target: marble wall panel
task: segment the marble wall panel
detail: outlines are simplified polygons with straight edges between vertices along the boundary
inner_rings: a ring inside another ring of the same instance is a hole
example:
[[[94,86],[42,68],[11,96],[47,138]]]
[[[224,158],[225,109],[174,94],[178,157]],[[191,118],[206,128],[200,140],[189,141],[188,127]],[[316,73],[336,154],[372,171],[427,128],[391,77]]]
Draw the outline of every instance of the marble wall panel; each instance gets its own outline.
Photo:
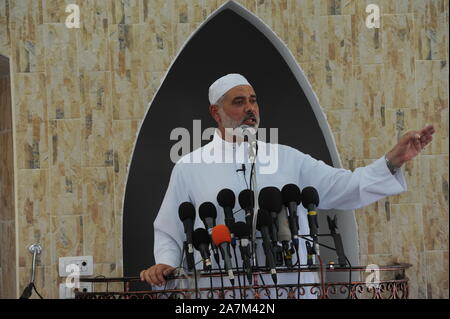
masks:
[[[417,60],[441,60],[448,59],[448,1],[442,0],[429,0],[421,1],[416,0],[413,1],[414,13],[414,24],[415,46]]]
[[[18,202],[17,212],[18,216],[18,243],[19,263],[18,267],[30,267],[32,263],[31,254],[28,250],[29,246],[36,243],[40,243],[43,248],[42,252],[37,259],[37,265],[42,266],[49,266],[52,262],[51,237],[51,228],[49,206],[50,208],[48,170],[38,169],[40,170],[19,170],[17,178],[18,188],[17,190]]]
[[[109,31],[108,29],[112,19],[110,6],[112,2],[110,1],[105,1],[85,0],[80,3],[80,11],[83,12],[83,17],[80,22],[79,37],[77,38],[78,42],[78,58],[81,63],[79,64],[80,72],[99,71],[103,71],[110,70],[109,47],[108,39],[109,35]]]
[[[426,261],[427,267],[426,271],[427,277],[427,297],[435,299],[449,299],[449,254],[448,250],[445,251],[431,251],[426,253]]]
[[[387,15],[383,16],[383,57],[385,62],[384,83],[386,106],[388,108],[416,108],[415,89],[415,64],[413,30],[414,20],[412,14],[401,14],[397,15]]]
[[[43,14],[42,1],[23,0],[21,1],[9,1],[10,17],[10,33],[12,58],[11,57],[15,72],[21,73],[22,72],[45,72],[46,59],[44,53],[45,44],[44,43],[44,35]]]
[[[382,41],[384,30],[381,26],[383,25],[383,16],[380,16],[380,28],[368,28],[366,22],[369,13],[365,12],[368,5],[373,4],[377,5],[381,8],[380,1],[364,0],[360,0],[355,2],[355,14],[351,16],[353,48],[352,56],[353,54],[353,64],[364,64],[383,63],[383,41]],[[380,15],[384,12],[380,10]]]
[[[113,109],[111,99],[111,72],[90,72],[83,75],[82,82],[85,101],[81,110],[83,119],[81,144],[82,146],[82,166],[86,167],[109,166],[113,166],[113,154],[111,137],[112,135],[112,127]]]
[[[65,31],[70,33],[68,42],[59,44],[57,40],[52,46],[50,39],[46,55],[46,85],[48,100],[48,113],[49,119],[69,119],[80,118],[80,82],[79,84],[80,75],[78,65],[78,58],[77,54],[78,50],[76,40],[76,34],[71,31]]]
[[[143,19],[143,4],[141,0],[111,0],[111,11],[112,17],[111,24],[137,24],[142,23]]]
[[[417,89],[417,103],[420,113],[418,117],[420,126],[421,127],[432,123],[438,132],[435,134],[433,143],[427,147],[424,153],[428,155],[435,154],[448,154],[448,134],[449,122],[448,105],[449,101],[448,88],[448,60],[441,60],[439,61],[416,61],[417,74],[421,74],[416,83]]]
[[[0,299],[7,298],[11,299],[15,298],[16,286],[16,260],[15,221],[13,220],[11,221],[0,221],[0,244],[1,242],[0,251],[0,266],[1,270],[0,277]]]
[[[121,237],[123,193],[134,141],[141,121],[173,58],[204,19],[226,1],[222,0],[107,0],[103,1],[35,0],[5,1],[0,2],[0,23],[6,21],[8,28],[0,30],[0,52],[10,52],[14,82],[13,99],[18,191],[19,266],[19,290],[29,281],[31,257],[28,246],[38,240],[44,245],[44,252],[38,261],[38,288],[47,297],[58,296],[57,256],[72,254],[94,255],[96,274],[119,277],[123,272]],[[420,156],[403,168],[409,192],[382,200],[356,212],[360,241],[361,263],[389,264],[396,262],[407,262],[414,265],[406,274],[410,279],[410,298],[448,298],[448,150],[448,0],[363,0],[242,0],[237,1],[262,19],[288,45],[312,86],[326,114],[344,166],[351,169],[368,164],[388,151],[405,131],[433,123],[437,129],[435,140]],[[81,29],[67,29],[64,24],[67,14],[64,9],[68,3],[80,4]],[[365,26],[366,6],[372,2],[381,8],[381,29],[369,29]],[[3,285],[5,267],[0,261]]]
[[[0,25],[5,26],[7,27],[4,27],[0,28],[0,54],[1,54],[8,57],[11,56],[10,49],[11,44],[9,23],[10,19],[9,0],[5,0],[7,1],[1,1],[0,4]]]
[[[42,78],[36,73],[35,77],[37,86],[42,89],[39,93],[33,94],[24,94],[16,95],[13,108],[15,113],[16,139],[17,165],[18,169],[29,169],[48,168],[48,156],[49,158],[48,137],[47,106],[47,100],[45,92],[45,85]],[[16,92],[21,89],[16,87]]]
[[[0,221],[12,221],[15,219],[14,202],[14,171],[13,152],[13,139],[12,132],[1,132],[0,135]]]
[[[114,195],[113,168],[97,168],[82,168],[82,174],[83,196],[83,208],[86,213],[83,217],[83,232],[84,254],[94,256],[94,263],[108,263],[115,262],[115,250],[117,239],[116,241],[114,224],[115,226],[114,204],[113,197]]]

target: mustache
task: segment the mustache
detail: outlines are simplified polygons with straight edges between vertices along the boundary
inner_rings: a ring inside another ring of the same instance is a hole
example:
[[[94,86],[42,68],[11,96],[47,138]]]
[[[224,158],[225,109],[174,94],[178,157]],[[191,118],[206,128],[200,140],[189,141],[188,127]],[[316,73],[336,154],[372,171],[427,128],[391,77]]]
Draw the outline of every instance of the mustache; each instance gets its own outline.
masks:
[[[247,113],[247,115],[245,117],[242,121],[242,123],[243,123],[248,120],[251,119],[255,120],[256,122],[258,121],[255,114],[253,113]]]

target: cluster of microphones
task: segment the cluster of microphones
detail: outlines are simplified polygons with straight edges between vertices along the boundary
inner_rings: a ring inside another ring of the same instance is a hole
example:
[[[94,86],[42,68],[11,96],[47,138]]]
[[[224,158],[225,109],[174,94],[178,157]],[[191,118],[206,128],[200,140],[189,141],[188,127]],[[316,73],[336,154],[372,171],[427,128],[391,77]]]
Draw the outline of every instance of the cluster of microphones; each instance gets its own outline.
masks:
[[[195,265],[193,252],[194,248],[200,252],[204,270],[211,270],[211,250],[216,262],[220,266],[220,251],[228,278],[234,285],[234,275],[232,266],[231,247],[234,249],[239,246],[243,269],[249,282],[252,283],[252,270],[255,266],[253,258],[255,238],[253,238],[252,229],[255,206],[255,197],[253,191],[248,189],[242,191],[238,197],[238,201],[245,214],[245,221],[235,221],[233,212],[236,202],[236,197],[233,191],[229,189],[222,189],[217,196],[217,202],[223,208],[225,225],[216,225],[217,210],[215,205],[211,202],[205,202],[200,205],[198,213],[205,227],[194,229],[196,214],[195,206],[189,202],[183,202],[179,207],[179,217],[183,223],[186,236],[184,248],[188,270],[194,269]],[[282,266],[293,267],[292,256],[297,253],[297,261],[299,265],[299,219],[297,213],[297,206],[301,203],[306,209],[312,244],[307,240],[305,244],[308,256],[308,265],[312,265],[312,256],[318,253],[318,225],[316,208],[319,204],[319,196],[317,190],[313,187],[306,187],[301,191],[296,184],[287,184],[280,190],[276,187],[266,187],[260,190],[258,198],[259,209],[256,218],[256,229],[261,233],[263,249],[266,257],[265,265],[270,271],[273,281],[277,282],[276,268]]]

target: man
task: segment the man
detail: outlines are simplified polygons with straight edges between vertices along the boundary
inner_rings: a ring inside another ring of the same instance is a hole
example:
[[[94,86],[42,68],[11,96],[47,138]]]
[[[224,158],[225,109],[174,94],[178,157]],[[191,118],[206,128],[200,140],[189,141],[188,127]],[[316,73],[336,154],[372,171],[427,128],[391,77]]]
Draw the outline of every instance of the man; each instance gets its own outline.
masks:
[[[182,259],[182,247],[185,237],[182,224],[178,217],[178,205],[186,201],[192,202],[197,209],[205,201],[212,201],[219,210],[217,224],[224,223],[220,208],[216,200],[217,193],[224,188],[232,189],[237,196],[242,190],[247,188],[250,177],[250,169],[248,160],[217,163],[188,163],[192,156],[219,153],[219,158],[236,158],[243,154],[246,159],[249,153],[249,144],[227,133],[229,129],[235,129],[243,125],[257,129],[260,121],[258,105],[255,90],[241,74],[227,74],[216,81],[209,87],[210,112],[218,127],[212,141],[206,145],[181,159],[174,167],[166,194],[157,217],[154,223],[155,237],[154,251],[156,264],[140,273],[141,280],[146,281],[150,284],[159,286],[165,283],[165,277],[173,272],[179,266]],[[406,186],[401,168],[403,164],[417,156],[425,146],[431,142],[435,129],[430,125],[419,131],[409,131],[399,140],[398,144],[384,156],[368,166],[357,169],[353,172],[347,170],[334,168],[303,153],[288,146],[268,144],[258,141],[258,152],[268,153],[276,147],[272,155],[281,165],[277,165],[277,171],[271,174],[257,174],[258,189],[268,186],[275,186],[281,189],[285,184],[294,183],[302,189],[307,186],[315,186],[320,196],[319,209],[333,209],[350,210],[368,205],[386,196],[394,195],[406,191]],[[306,211],[299,205],[299,221],[301,234],[309,233]],[[300,255],[301,263],[306,264],[306,250],[302,241]],[[296,283],[294,277],[280,278],[279,283]],[[204,227],[197,216],[194,228]],[[239,173],[240,164],[245,164],[246,170]],[[303,282],[313,281],[305,273]],[[237,221],[244,218],[235,214]],[[260,259],[260,264],[264,263],[264,259]]]

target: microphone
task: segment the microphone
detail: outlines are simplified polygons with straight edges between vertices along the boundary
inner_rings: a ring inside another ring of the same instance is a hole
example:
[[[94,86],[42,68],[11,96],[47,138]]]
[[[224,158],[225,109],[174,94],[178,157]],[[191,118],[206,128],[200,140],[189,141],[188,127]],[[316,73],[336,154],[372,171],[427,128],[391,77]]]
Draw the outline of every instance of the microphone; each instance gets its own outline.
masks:
[[[335,245],[336,251],[338,257],[338,261],[339,265],[343,267],[347,265],[347,260],[346,262],[345,255],[343,245],[340,233],[338,232],[337,231],[337,216],[336,214],[332,220],[328,215],[327,218],[328,226]]]
[[[203,222],[208,233],[211,233],[211,229],[216,226],[216,222],[217,214],[216,206],[211,202],[203,202],[199,207],[199,214],[200,218]]]
[[[310,235],[314,241],[316,254],[319,255],[319,246],[317,241],[318,229],[319,225],[318,224],[316,208],[319,204],[319,196],[317,190],[313,187],[310,186],[303,189],[302,194],[302,205],[306,208],[308,212],[307,214],[310,231]]]
[[[251,255],[250,244],[249,237],[250,239],[251,230],[250,225],[243,222],[236,222],[233,227],[234,234],[238,239],[241,256],[243,260],[243,268],[246,270],[247,278],[250,284],[252,283]]]
[[[274,250],[277,266],[283,266],[283,258],[282,251],[281,247],[277,243],[279,240],[278,236],[278,232],[277,215],[281,211],[282,205],[282,198],[281,193],[279,189],[275,187],[265,187],[260,191],[258,199],[259,207],[269,212],[272,219],[271,226],[272,235]]]
[[[298,251],[299,240],[298,239],[299,225],[299,221],[297,213],[297,207],[301,202],[301,192],[298,186],[294,184],[286,184],[282,189],[282,198],[284,205],[288,208],[289,216],[289,225],[291,232],[292,240],[297,251]]]
[[[236,200],[234,192],[232,190],[225,188],[220,191],[217,196],[217,201],[219,205],[223,208],[225,217],[225,224],[230,230],[233,225],[235,221],[234,218],[233,211],[235,204],[235,200]]]
[[[179,218],[183,223],[184,227],[184,231],[186,235],[186,239],[185,243],[186,249],[186,258],[188,265],[189,270],[193,269],[195,266],[193,255],[193,251],[192,238],[194,224],[195,218],[195,208],[193,204],[189,202],[183,202],[179,207]]]
[[[193,244],[195,248],[195,249],[199,251],[202,257],[203,265],[204,270],[211,270],[210,251],[209,253],[210,237],[208,231],[203,228],[198,228],[194,231],[193,236]]]
[[[252,227],[254,210],[254,193],[252,190],[246,189],[242,191],[241,191],[238,197],[238,200],[240,205],[243,210],[245,210],[245,219],[247,224],[251,227]]]
[[[212,230],[212,240],[215,245],[220,248],[221,253],[224,261],[226,271],[227,271],[230,282],[234,285],[234,275],[232,270],[231,257],[230,248],[231,236],[229,228],[224,225],[216,225]]]
[[[257,229],[260,231],[263,238],[263,245],[264,251],[266,255],[266,265],[269,267],[273,281],[276,285],[277,281],[277,276],[276,271],[275,260],[272,248],[270,234],[269,228],[270,229],[272,223],[272,219],[269,212],[265,210],[260,209],[257,216]]]
[[[209,202],[205,202],[200,205],[199,210],[199,215],[204,224],[207,231],[209,231],[208,232],[210,236],[212,232],[212,228],[216,226],[216,222],[217,212],[216,207],[213,203]],[[219,253],[217,248],[213,243],[212,245],[213,253],[216,263],[220,263]]]
[[[277,216],[278,234],[278,238],[282,245],[284,262],[287,267],[292,267],[292,256],[294,252],[290,244],[292,236],[289,225],[287,214],[285,208],[283,207]]]

